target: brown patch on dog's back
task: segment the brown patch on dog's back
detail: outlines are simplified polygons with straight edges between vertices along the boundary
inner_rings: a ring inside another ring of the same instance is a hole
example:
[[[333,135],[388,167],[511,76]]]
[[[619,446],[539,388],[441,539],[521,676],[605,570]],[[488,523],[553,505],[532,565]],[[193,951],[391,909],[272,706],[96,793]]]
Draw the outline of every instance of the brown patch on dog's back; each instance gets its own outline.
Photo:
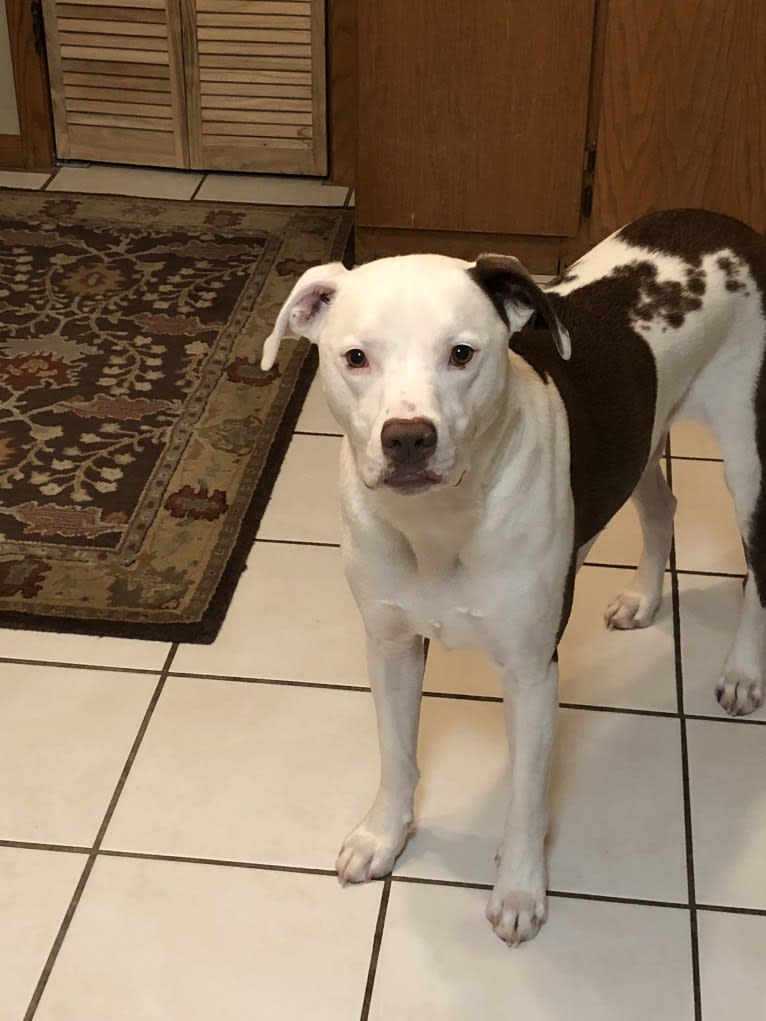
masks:
[[[658,252],[682,257],[692,266],[699,267],[703,256],[720,252],[731,252],[734,258],[724,254],[718,256],[717,263],[726,277],[725,284],[727,291],[749,297],[751,293],[739,273],[746,267],[757,286],[763,317],[766,322],[766,239],[744,223],[725,215],[702,210],[684,209],[653,213],[623,228],[618,235],[622,240]],[[766,356],[762,361],[752,399],[756,423],[756,446],[761,473],[759,492],[744,541],[749,565],[754,575],[761,604],[766,607]],[[743,381],[743,399],[749,395],[749,382]],[[764,342],[764,337],[753,337],[753,343]]]
[[[586,285],[564,296],[548,293],[554,310],[572,337],[572,358],[562,362],[545,330],[527,328],[511,338],[511,348],[523,357],[547,383],[550,379],[559,390],[567,412],[570,436],[570,475],[575,511],[575,544],[577,549],[596,535],[631,495],[649,460],[657,390],[656,364],[651,349],[630,322],[640,298],[642,285],[652,274],[638,264],[620,267],[614,274]]]

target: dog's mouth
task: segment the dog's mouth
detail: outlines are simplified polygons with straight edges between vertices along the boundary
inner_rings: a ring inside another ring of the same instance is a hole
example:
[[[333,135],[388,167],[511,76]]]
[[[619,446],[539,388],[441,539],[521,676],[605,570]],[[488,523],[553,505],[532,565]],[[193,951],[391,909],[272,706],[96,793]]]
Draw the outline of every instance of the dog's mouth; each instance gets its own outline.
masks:
[[[426,470],[413,473],[393,473],[387,476],[383,481],[384,486],[405,495],[411,495],[423,492],[443,483],[442,476],[432,471]]]

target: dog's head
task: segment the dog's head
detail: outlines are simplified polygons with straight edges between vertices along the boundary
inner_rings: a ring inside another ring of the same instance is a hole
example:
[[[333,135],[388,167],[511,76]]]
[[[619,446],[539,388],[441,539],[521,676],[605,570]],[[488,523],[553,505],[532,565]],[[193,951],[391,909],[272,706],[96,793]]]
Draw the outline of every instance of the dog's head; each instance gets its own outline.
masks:
[[[562,357],[569,358],[569,339],[547,297],[515,258],[501,255],[482,255],[474,264],[438,255],[412,255],[377,260],[349,271],[338,263],[312,268],[302,275],[280,312],[274,330],[264,344],[262,367],[265,371],[274,364],[281,339],[288,333],[306,337],[319,345],[321,377],[330,408],[349,439],[362,480],[368,488],[387,487],[405,493],[417,493],[436,486],[458,486],[470,467],[472,443],[495,419],[507,394],[509,337],[537,313],[549,327]]]

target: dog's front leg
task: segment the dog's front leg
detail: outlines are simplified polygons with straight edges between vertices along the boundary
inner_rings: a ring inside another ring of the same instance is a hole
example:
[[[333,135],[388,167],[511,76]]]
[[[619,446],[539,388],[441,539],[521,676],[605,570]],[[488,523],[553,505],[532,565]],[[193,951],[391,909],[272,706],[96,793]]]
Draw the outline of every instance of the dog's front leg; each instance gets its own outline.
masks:
[[[363,882],[388,874],[407,841],[413,821],[413,798],[419,775],[416,759],[417,738],[424,667],[423,643],[421,637],[409,637],[399,640],[381,639],[368,634],[367,641],[368,670],[376,708],[381,764],[380,785],[372,806],[364,819],[343,842],[336,865],[340,883]]]
[[[499,852],[496,882],[487,906],[487,916],[497,935],[512,946],[533,938],[545,921],[547,912],[544,846],[547,827],[547,779],[554,734],[557,703],[558,669],[555,660],[538,673],[519,677],[508,671],[502,675],[505,713],[512,758],[512,788],[502,844]]]

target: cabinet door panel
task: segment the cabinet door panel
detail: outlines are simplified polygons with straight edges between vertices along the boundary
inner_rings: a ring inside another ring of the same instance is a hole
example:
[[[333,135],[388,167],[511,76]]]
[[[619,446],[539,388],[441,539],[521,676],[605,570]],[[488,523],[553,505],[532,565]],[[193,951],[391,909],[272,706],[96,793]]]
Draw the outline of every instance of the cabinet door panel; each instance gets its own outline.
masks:
[[[358,61],[359,74],[357,222],[369,226],[568,236],[576,233],[579,218],[595,0],[481,0],[480,4],[458,0],[359,0]]]
[[[235,3],[218,0],[183,0],[185,60],[191,163],[194,168],[316,174],[326,173],[324,26],[324,0],[241,0]]]
[[[45,0],[44,11],[57,151],[60,158],[178,167],[188,166],[188,156],[178,0],[100,0],[99,4]]]
[[[762,0],[624,0],[610,0],[607,18],[605,58],[591,237],[595,242],[624,223],[652,209],[692,206],[709,208],[738,217],[762,232],[766,227],[766,5]]]

